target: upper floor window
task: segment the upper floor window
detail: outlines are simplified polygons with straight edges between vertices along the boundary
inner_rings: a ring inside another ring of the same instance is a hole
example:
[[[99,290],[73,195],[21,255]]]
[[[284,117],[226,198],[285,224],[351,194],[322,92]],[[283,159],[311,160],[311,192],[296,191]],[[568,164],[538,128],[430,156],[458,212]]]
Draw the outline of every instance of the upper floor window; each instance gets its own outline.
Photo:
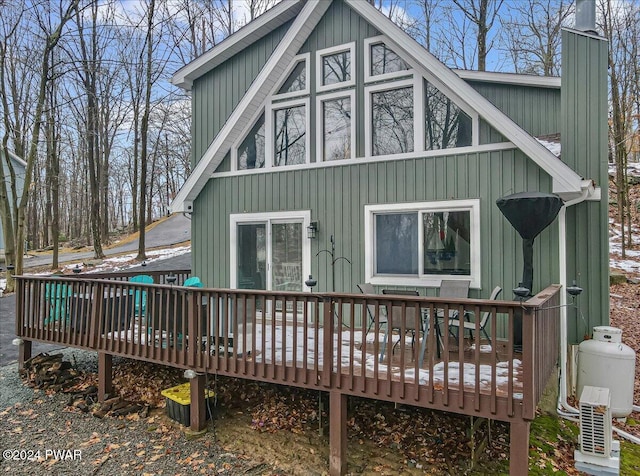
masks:
[[[317,122],[318,126],[317,143],[318,154],[321,160],[325,161],[355,158],[355,148],[353,143],[355,135],[355,122],[353,118],[353,113],[355,101],[355,90],[346,90],[317,96]]]
[[[271,142],[265,147],[273,152],[273,166],[297,165],[309,162],[309,135],[307,129],[309,122],[309,98],[271,104],[267,111],[267,119],[266,130]]]
[[[434,150],[452,148],[472,145],[472,118],[446,96],[426,80],[424,84],[425,96],[424,104],[425,112],[425,150]]]
[[[355,42],[321,50],[316,53],[317,57],[316,68],[317,73],[316,82],[316,91],[320,92],[339,87],[347,87],[355,85]]]
[[[265,168],[265,116],[263,112],[237,148],[237,157],[236,162],[238,170],[261,168]]]
[[[415,112],[414,114],[415,104],[414,97],[416,88],[413,79],[397,81],[378,84],[365,88],[365,121],[365,155],[374,156],[400,154],[412,152],[416,149],[415,139],[416,135]]]
[[[294,61],[290,67],[286,78],[277,91],[278,92],[273,96],[278,99],[309,94],[310,88],[308,75],[310,55],[309,52],[295,57]]]
[[[411,66],[407,63],[382,41],[383,37],[379,37],[369,38],[365,40],[365,81],[391,79],[397,77],[406,76],[411,73]]]

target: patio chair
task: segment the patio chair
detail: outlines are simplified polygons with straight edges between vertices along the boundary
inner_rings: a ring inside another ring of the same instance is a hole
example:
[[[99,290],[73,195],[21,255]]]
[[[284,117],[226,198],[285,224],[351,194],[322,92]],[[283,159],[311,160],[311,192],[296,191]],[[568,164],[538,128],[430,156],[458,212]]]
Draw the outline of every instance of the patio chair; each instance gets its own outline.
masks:
[[[486,330],[486,325],[492,312],[483,312],[479,325],[479,327],[491,345],[491,340]],[[476,324],[475,321],[470,321],[469,317],[471,313],[465,312],[465,321],[462,321],[463,326],[463,330],[468,330],[470,333],[472,339],[473,337],[473,332],[476,328]],[[452,327],[457,327],[459,332],[461,320],[457,319],[453,319],[449,321],[449,331],[453,336]],[[491,300],[496,300],[502,289],[500,286],[496,286],[493,290],[489,298]]]
[[[49,308],[47,316],[44,321],[44,325],[64,320],[69,323],[69,316],[68,301],[72,294],[71,289],[66,283],[60,283],[54,282],[45,284],[45,299]]]
[[[136,290],[131,292],[134,294],[134,308],[136,316],[144,316],[146,312],[147,292],[143,290],[136,289]],[[132,283],[153,284],[154,282],[153,277],[145,274],[137,275],[130,277],[128,281]]]
[[[369,322],[365,336],[365,340],[371,328],[375,323],[376,306],[370,303],[367,307],[367,313],[369,317]],[[371,295],[377,294],[372,284],[368,283],[357,284],[358,289],[364,294]],[[387,315],[386,308],[382,306],[378,306],[379,313],[378,318],[379,327],[387,324]]]
[[[183,286],[188,287],[203,288],[204,286],[199,277],[195,276],[192,276],[184,281]]]
[[[411,333],[412,337],[412,349],[414,348],[416,333],[424,333],[422,316],[420,310],[413,307],[407,306],[405,309],[405,314],[404,329],[406,333]],[[402,307],[399,305],[394,305],[389,313],[390,317],[384,337],[379,359],[382,363],[386,349],[386,345],[389,333],[396,329],[401,331],[403,322],[402,317]],[[409,290],[382,289],[382,293],[388,295],[420,296],[417,290]],[[426,340],[423,336],[421,347],[420,358],[419,362],[421,366],[423,358]],[[401,341],[405,337],[401,336],[398,340],[392,347],[392,354],[395,348]]]

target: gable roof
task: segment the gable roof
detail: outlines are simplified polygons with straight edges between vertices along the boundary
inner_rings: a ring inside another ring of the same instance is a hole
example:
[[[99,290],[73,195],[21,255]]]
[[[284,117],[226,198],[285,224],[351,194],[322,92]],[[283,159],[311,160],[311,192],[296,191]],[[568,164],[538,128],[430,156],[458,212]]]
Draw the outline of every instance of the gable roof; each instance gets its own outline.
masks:
[[[177,71],[171,79],[171,83],[186,90],[190,90],[193,80],[207,73],[248,46],[298,15],[304,3],[299,0],[282,0],[281,2],[238,30],[211,49]]]
[[[387,41],[397,54],[409,60],[416,72],[436,83],[436,87],[449,91],[477,112],[492,126],[553,178],[553,191],[568,199],[575,198],[593,187],[592,181],[583,179],[574,171],[478,92],[455,72],[442,63],[390,20],[367,2],[360,0],[344,0],[347,5],[367,21],[385,34]],[[280,75],[315,27],[333,1],[316,2],[306,2],[289,29],[253,83],[207,150],[171,204],[171,211],[192,212],[194,201],[243,129],[238,126],[252,119],[274,86]],[[198,76],[194,71],[189,77],[193,80]],[[206,67],[200,64],[198,71],[204,71]],[[209,60],[214,64],[218,60],[214,57]]]

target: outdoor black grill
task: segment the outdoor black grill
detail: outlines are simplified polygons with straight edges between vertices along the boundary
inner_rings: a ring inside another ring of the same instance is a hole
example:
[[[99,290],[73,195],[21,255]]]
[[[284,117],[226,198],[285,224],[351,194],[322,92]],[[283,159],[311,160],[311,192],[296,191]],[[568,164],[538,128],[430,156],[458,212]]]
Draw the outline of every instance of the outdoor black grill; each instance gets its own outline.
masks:
[[[522,286],[528,289],[531,296],[533,289],[533,247],[534,239],[547,227],[552,223],[563,205],[562,199],[558,195],[538,192],[520,192],[500,198],[496,202],[499,209],[523,239],[523,255],[524,265],[522,279]]]
[[[523,239],[523,258],[524,264],[523,268],[522,281],[514,291],[522,299],[533,294],[533,247],[534,239],[547,227],[552,223],[563,205],[562,199],[558,195],[538,192],[522,192],[509,195],[498,199],[496,203],[499,209]],[[522,345],[522,315],[516,315],[514,321],[514,346],[519,349]]]

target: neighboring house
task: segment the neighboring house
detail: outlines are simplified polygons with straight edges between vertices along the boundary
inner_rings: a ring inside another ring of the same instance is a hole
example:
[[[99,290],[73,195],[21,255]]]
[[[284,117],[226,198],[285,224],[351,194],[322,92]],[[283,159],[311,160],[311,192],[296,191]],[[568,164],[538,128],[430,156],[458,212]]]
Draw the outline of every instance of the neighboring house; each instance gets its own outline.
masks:
[[[445,278],[470,280],[471,297],[487,297],[496,284],[505,288],[505,299],[523,278],[522,240],[495,205],[498,198],[521,191],[557,193],[566,203],[558,218],[535,240],[533,294],[553,283],[568,284],[575,278],[585,291],[578,301],[585,320],[568,311],[569,341],[577,341],[595,325],[608,324],[608,250],[606,185],[607,179],[607,43],[591,32],[563,30],[562,78],[450,70],[367,2],[360,0],[284,1],[174,74],[173,83],[192,92],[194,170],[172,204],[172,211],[192,215],[193,274],[212,287],[310,291],[303,282],[310,274],[319,282],[314,291],[357,292],[356,283],[425,289],[431,295]],[[349,258],[335,262],[335,290],[329,253],[335,239],[335,257]]]
[[[26,162],[13,153],[9,151],[9,158],[15,174],[16,180],[17,192],[18,196],[21,196],[23,188],[26,168]],[[3,173],[8,194],[11,194],[11,179],[7,162],[5,159],[3,150],[0,147],[0,162],[3,169]],[[4,261],[5,253],[5,244],[4,231],[0,220],[0,261]]]

